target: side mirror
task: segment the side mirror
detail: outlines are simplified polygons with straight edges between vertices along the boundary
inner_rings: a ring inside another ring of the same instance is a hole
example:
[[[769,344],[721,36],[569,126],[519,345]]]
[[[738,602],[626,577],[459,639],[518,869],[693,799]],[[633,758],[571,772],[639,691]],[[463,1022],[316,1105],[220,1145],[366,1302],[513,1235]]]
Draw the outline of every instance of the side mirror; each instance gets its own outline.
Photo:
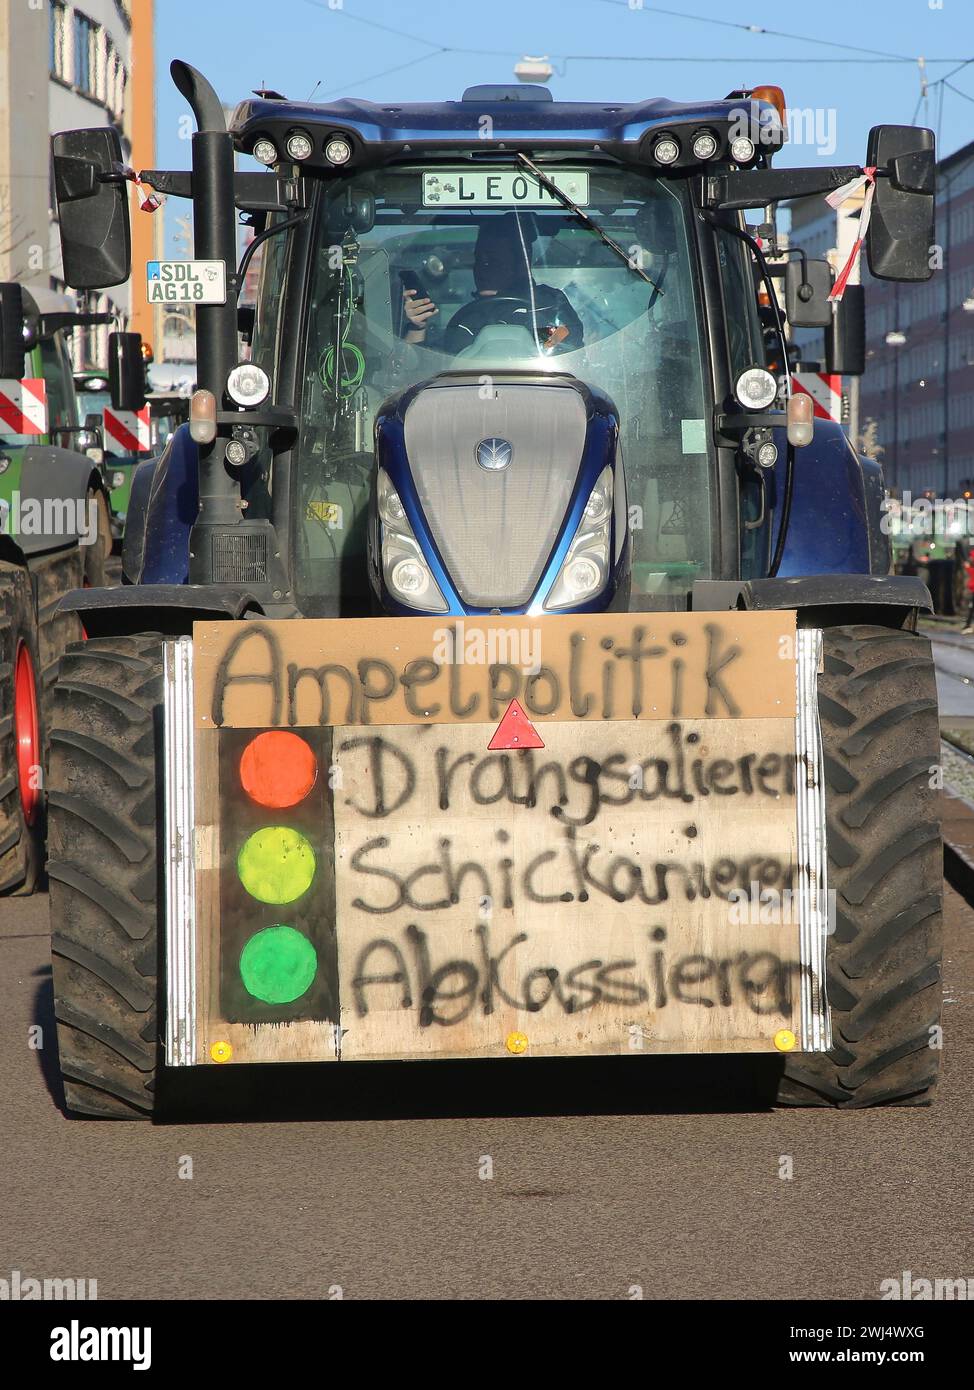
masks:
[[[57,204],[65,283],[77,289],[92,289],[118,285],[127,279],[130,273],[131,247],[126,181],[121,173],[122,152],[119,134],[113,127],[102,127],[62,132],[52,137],[55,195]]]
[[[866,236],[866,246],[869,269],[876,278],[919,283],[932,277],[930,251],[935,239],[934,215],[936,159],[934,134],[930,129],[892,125],[873,127],[869,136],[866,165],[878,167],[871,217]]]
[[[0,283],[0,379],[20,380],[24,373],[25,348],[23,295],[19,283]]]
[[[373,194],[366,188],[352,185],[346,187],[335,200],[328,203],[325,216],[329,234],[336,243],[340,242],[349,227],[359,234],[371,231],[375,220],[375,202]]]
[[[846,285],[842,299],[835,302],[832,324],[826,331],[826,371],[830,374],[861,376],[865,373],[866,358],[865,288],[860,284]]]
[[[109,335],[108,354],[109,387],[113,410],[140,411],[145,404],[145,367],[141,348],[142,342],[140,333],[117,332]]]
[[[803,257],[787,262],[785,274],[786,317],[793,328],[815,328],[826,327],[832,322],[832,308],[828,298],[832,288],[831,268],[826,260],[807,259]]]

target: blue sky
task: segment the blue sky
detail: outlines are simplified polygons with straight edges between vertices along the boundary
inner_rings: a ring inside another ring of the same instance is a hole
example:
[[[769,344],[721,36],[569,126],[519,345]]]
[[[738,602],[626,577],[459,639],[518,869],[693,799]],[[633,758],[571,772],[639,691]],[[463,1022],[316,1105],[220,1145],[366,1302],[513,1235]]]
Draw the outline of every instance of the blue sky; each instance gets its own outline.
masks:
[[[658,95],[678,100],[722,96],[734,88],[771,82],[783,87],[789,107],[821,109],[821,133],[829,143],[833,111],[835,148],[827,162],[861,163],[869,127],[879,122],[928,124],[939,130],[941,155],[974,139],[974,7],[971,0],[818,0],[806,6],[773,6],[749,0],[671,0],[662,6],[641,0],[207,0],[156,0],[157,162],[160,167],[189,168],[190,150],[179,129],[188,108],[168,78],[169,59],[179,56],[199,67],[231,105],[263,83],[297,99],[331,99],[347,94],[383,101],[455,99],[471,83],[513,81],[512,67],[521,55],[550,55],[557,71],[550,84],[555,99],[629,101]],[[778,163],[815,163],[820,157],[813,148],[790,145]],[[921,102],[919,56],[927,59],[928,96]],[[752,24],[787,35],[749,32]]]

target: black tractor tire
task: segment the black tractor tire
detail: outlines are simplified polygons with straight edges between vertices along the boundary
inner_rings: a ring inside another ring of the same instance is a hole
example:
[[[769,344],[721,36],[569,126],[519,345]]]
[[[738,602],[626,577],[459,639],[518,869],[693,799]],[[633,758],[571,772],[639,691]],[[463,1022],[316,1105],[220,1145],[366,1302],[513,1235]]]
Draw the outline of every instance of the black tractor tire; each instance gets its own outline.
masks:
[[[83,573],[85,586],[97,588],[105,587],[115,581],[108,575],[113,544],[111,525],[111,513],[106,494],[99,488],[93,487],[88,490],[87,501],[89,508],[94,506],[97,519],[97,529],[95,543],[83,547]]]
[[[107,1118],[150,1118],[155,1106],[155,1087],[160,1054],[158,993],[160,941],[157,925],[157,825],[161,824],[159,760],[163,690],[162,638],[155,634],[95,639],[72,645],[64,655],[54,703],[49,781],[49,863],[54,999],[60,1062],[68,1111]]]
[[[940,1039],[943,871],[939,779],[939,729],[934,668],[928,639],[911,632],[855,624],[824,631],[824,671],[818,676],[818,699],[823,741],[829,889],[835,891],[834,928],[826,947],[826,993],[831,1012],[832,1048],[828,1054],[797,1054],[786,1061],[778,1098],[780,1104],[858,1107],[887,1104],[917,1105],[932,1100],[941,1058]]]
[[[84,549],[77,544],[29,559],[27,566],[35,599],[38,660],[38,696],[40,701],[45,770],[49,765],[49,735],[55,686],[58,676],[61,658],[70,644],[81,639],[84,633],[77,613],[60,611],[60,604],[65,595],[82,587],[84,571]]]
[[[33,674],[37,711],[39,748],[43,747],[41,667],[37,639],[37,629],[30,578],[23,566],[0,561],[0,892],[28,894],[36,888],[42,876],[44,857],[44,812],[42,795],[29,824],[25,813],[18,762],[18,732],[15,714],[16,676],[18,657],[29,660]]]

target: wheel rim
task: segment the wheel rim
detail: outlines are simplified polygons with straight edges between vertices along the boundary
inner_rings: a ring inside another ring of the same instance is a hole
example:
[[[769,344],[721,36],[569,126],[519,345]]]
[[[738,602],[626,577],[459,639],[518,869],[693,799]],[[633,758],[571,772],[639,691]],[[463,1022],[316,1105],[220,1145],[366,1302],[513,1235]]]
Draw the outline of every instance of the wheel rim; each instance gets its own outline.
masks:
[[[36,784],[35,770],[38,766],[39,732],[35,677],[30,653],[24,641],[18,643],[15,671],[14,725],[20,798],[24,819],[28,825],[34,825],[40,802],[40,787]]]

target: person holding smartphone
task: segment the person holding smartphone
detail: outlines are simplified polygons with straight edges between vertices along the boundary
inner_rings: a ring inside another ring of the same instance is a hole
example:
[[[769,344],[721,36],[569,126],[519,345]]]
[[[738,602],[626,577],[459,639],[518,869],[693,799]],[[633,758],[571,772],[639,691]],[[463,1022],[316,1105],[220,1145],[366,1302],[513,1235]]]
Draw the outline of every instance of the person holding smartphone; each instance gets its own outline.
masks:
[[[526,228],[516,214],[506,214],[483,224],[478,235],[474,258],[475,293],[471,301],[454,314],[437,346],[450,355],[455,355],[474,342],[481,329],[492,324],[524,325],[543,351],[550,353],[573,351],[583,346],[583,325],[568,299],[560,289],[535,282],[531,270],[531,246],[535,238],[534,229]],[[403,290],[406,341],[424,344],[431,320],[439,311],[431,297],[418,285]]]

